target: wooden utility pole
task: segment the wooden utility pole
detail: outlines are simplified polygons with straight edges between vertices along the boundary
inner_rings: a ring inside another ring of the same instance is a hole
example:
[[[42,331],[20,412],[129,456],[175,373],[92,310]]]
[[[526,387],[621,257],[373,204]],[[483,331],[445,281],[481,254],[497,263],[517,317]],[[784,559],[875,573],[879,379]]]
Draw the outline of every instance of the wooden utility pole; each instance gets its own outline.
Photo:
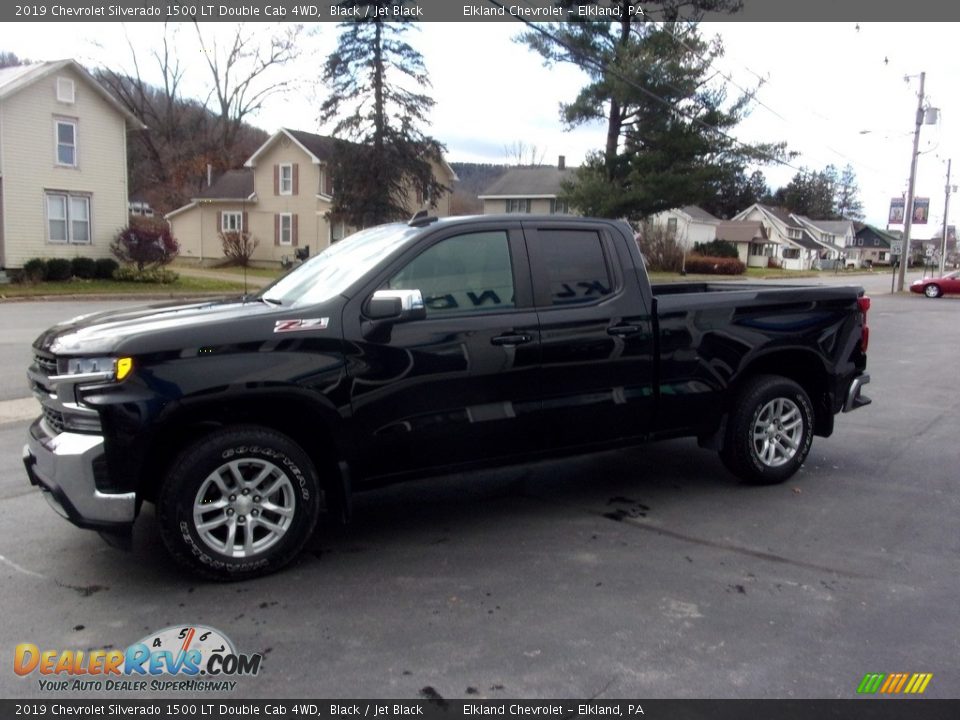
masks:
[[[904,210],[904,219],[903,244],[897,282],[897,292],[904,291],[905,272],[910,256],[910,236],[912,221],[916,175],[918,156],[920,132],[924,119],[924,106],[925,72],[920,73],[920,87],[918,95],[918,104],[916,114],[916,124],[912,149],[909,181],[906,202]]]

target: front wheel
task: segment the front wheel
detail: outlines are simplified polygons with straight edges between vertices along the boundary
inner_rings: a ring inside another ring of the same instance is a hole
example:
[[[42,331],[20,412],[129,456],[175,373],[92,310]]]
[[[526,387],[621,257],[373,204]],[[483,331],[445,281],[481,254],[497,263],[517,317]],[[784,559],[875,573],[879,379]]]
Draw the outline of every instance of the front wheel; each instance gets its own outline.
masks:
[[[940,296],[941,292],[940,287],[934,284],[928,284],[924,289],[924,294],[929,298],[936,298]]]
[[[729,417],[724,446],[720,454],[725,466],[746,483],[759,485],[780,483],[792,476],[804,462],[812,443],[814,414],[808,395],[800,385],[793,381],[779,376],[759,376],[748,381],[739,392]]]
[[[162,486],[158,503],[158,517],[163,541],[174,558],[199,574],[218,580],[240,580],[267,574],[283,567],[297,555],[314,530],[320,508],[320,484],[313,463],[300,447],[284,434],[254,425],[219,430],[185,450],[175,461]]]

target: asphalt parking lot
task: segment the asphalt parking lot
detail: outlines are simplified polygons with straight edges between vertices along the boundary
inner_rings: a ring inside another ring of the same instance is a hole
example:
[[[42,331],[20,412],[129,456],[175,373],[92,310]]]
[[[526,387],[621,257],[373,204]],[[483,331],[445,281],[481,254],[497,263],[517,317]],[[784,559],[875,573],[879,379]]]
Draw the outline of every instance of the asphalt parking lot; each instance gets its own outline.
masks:
[[[960,455],[957,450],[960,431],[960,300],[884,295],[882,278],[874,280],[869,361],[873,406],[839,417],[833,438],[816,438],[805,468],[784,486],[743,488],[712,454],[685,440],[486,473],[425,480],[360,496],[348,530],[323,529],[302,559],[280,575],[236,585],[209,584],[183,575],[164,554],[150,508],[140,517],[131,553],[118,551],[60,519],[28,484],[19,459],[27,422],[0,424],[0,649],[0,697],[44,697],[36,678],[19,678],[10,670],[13,646],[26,641],[51,649],[122,648],[163,627],[200,623],[222,630],[241,651],[264,653],[263,669],[223,697],[406,698],[853,698],[865,672],[933,673],[926,697],[960,697],[960,531]],[[33,317],[35,303],[19,303],[19,317],[25,328],[48,316]],[[0,356],[6,376],[22,377],[24,367],[10,367],[13,349]]]

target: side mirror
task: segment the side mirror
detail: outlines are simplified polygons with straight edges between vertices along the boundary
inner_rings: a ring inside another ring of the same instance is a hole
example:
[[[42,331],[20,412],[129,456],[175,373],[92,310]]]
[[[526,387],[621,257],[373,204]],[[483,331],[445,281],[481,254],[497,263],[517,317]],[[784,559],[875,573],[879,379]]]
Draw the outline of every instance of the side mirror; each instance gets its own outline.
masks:
[[[369,319],[381,321],[404,322],[423,319],[426,317],[426,310],[421,292],[417,289],[410,290],[379,290],[375,292],[368,302],[365,313]]]

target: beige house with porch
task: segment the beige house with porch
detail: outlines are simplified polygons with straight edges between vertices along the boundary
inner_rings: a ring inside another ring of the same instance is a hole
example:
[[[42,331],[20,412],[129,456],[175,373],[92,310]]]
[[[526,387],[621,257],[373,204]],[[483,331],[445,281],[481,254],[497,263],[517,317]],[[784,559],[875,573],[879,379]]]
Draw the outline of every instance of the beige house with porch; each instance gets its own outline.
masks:
[[[219,260],[224,258],[220,234],[224,232],[249,232],[258,243],[251,260],[266,263],[284,263],[293,259],[296,249],[308,248],[312,256],[347,235],[351,229],[327,218],[333,202],[333,181],[329,168],[336,140],[312,133],[283,128],[270,137],[246,162],[243,168],[226,172],[184,206],[166,215],[173,234],[180,244],[180,258],[199,260]],[[434,169],[437,179],[449,189],[458,177],[446,162],[440,162]],[[428,208],[431,214],[450,215],[450,192],[437,199],[436,207]],[[410,213],[428,206],[411,191]]]

